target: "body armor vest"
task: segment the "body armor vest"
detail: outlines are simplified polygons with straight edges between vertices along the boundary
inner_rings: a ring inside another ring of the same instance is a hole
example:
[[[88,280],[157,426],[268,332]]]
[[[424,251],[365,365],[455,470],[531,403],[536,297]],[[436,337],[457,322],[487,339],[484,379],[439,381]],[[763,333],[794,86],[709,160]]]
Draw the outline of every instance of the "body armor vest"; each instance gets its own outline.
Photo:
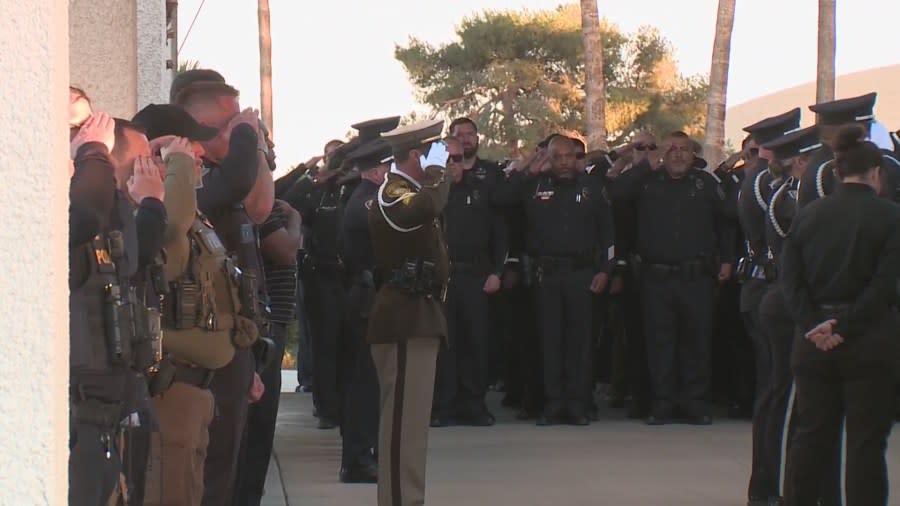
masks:
[[[124,376],[135,366],[133,348],[138,336],[138,323],[141,306],[129,281],[136,271],[137,248],[137,232],[130,205],[122,194],[118,194],[112,229],[98,235],[90,242],[74,247],[71,253],[70,294],[70,363],[72,388],[78,392],[81,400],[96,398],[111,402],[121,401],[124,394]]]
[[[235,347],[248,348],[258,339],[258,332],[255,322],[241,315],[243,303],[240,292],[244,275],[227,253],[226,247],[208,224],[197,218],[189,231],[191,250],[187,271],[178,279],[171,282],[168,296],[163,299],[163,341],[165,350],[179,358],[209,369],[218,369],[228,364],[233,357]]]
[[[242,204],[237,204],[215,217],[209,216],[214,228],[227,252],[234,255],[238,269],[241,271],[239,292],[241,303],[241,315],[253,321],[263,330],[267,325],[268,305],[258,241],[257,231],[247,214]]]

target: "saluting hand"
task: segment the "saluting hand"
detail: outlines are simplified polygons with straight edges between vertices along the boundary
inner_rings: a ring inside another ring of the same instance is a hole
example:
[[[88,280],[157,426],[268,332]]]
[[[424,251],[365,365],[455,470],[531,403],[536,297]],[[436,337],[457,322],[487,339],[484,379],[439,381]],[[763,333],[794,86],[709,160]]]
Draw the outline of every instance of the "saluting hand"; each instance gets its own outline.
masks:
[[[155,198],[162,201],[165,193],[163,179],[160,174],[160,170],[154,161],[149,157],[140,157],[135,160],[134,168],[134,172],[127,182],[128,193],[135,202],[139,204],[146,198]]]
[[[78,132],[72,140],[70,144],[70,154],[73,161],[79,148],[85,144],[93,142],[99,142],[105,145],[111,153],[115,144],[115,121],[109,114],[102,112],[97,112],[90,116],[80,128]]]
[[[594,275],[590,287],[590,291],[596,294],[599,294],[605,291],[609,278],[608,274],[604,272],[601,272]]]
[[[488,276],[484,286],[483,291],[488,294],[493,294],[497,292],[501,287],[501,281],[500,277],[495,274],[492,274]]]

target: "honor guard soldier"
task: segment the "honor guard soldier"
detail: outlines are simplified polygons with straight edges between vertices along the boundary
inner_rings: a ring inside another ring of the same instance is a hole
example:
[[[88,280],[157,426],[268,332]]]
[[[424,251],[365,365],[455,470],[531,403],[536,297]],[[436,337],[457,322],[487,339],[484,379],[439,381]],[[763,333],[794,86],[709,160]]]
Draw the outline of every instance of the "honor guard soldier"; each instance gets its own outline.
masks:
[[[379,385],[370,347],[366,340],[366,330],[370,310],[375,295],[373,250],[368,222],[368,213],[376,203],[378,189],[383,183],[390,168],[391,146],[379,135],[398,127],[400,116],[365,121],[351,126],[359,131],[359,147],[347,154],[347,159],[359,173],[361,180],[348,199],[340,233],[341,257],[345,267],[346,302],[345,306],[346,330],[342,347],[340,368],[344,395],[341,424],[342,448],[340,480],[345,483],[376,483],[378,474],[374,450],[378,442]]]
[[[740,308],[745,328],[753,344],[755,368],[755,396],[753,414],[753,455],[748,489],[749,503],[754,506],[767,504],[768,498],[778,495],[778,483],[776,478],[771,476],[765,455],[766,428],[771,402],[770,378],[771,374],[771,352],[767,336],[760,324],[759,307],[769,285],[775,278],[774,262],[769,258],[766,237],[766,225],[768,218],[768,204],[772,195],[781,184],[782,175],[769,170],[769,160],[773,155],[760,146],[781,137],[787,132],[799,128],[801,113],[799,107],[785,113],[765,119],[744,128],[749,135],[745,150],[748,157],[745,170],[745,175],[738,198],[738,214],[745,241],[746,256],[739,261],[736,275],[742,283]]]
[[[200,143],[212,140],[219,133],[216,129],[200,125],[182,108],[172,105],[150,105],[136,115],[134,121],[145,128],[160,160],[166,164],[166,207],[170,221],[166,231],[164,279],[167,286],[162,295],[161,316],[165,358],[154,368],[151,384],[151,392],[159,423],[159,431],[155,438],[145,501],[146,505],[180,504],[200,505],[203,495],[204,463],[209,439],[208,428],[213,419],[215,404],[209,385],[216,370],[229,364],[234,356],[236,346],[247,347],[256,339],[258,331],[254,322],[240,315],[239,272],[210,224],[198,212],[196,190],[204,150]]]
[[[447,169],[453,181],[444,215],[445,230],[451,268],[451,274],[447,298],[447,319],[450,345],[439,353],[435,398],[431,426],[436,427],[445,426],[452,422],[464,425],[489,426],[496,422],[485,404],[485,396],[488,386],[489,341],[491,334],[491,323],[488,296],[499,291],[507,254],[507,240],[505,224],[499,208],[494,205],[497,186],[471,169],[465,171],[463,163],[463,145],[455,136],[446,140],[449,155]]]
[[[766,238],[768,256],[773,263],[769,270],[769,282],[767,291],[759,304],[759,319],[762,331],[767,338],[770,357],[771,374],[767,379],[768,389],[764,403],[768,412],[759,415],[759,423],[765,430],[760,450],[759,468],[754,476],[765,476],[768,481],[769,498],[758,498],[759,505],[779,500],[781,480],[782,444],[785,429],[788,425],[789,402],[793,380],[790,369],[790,359],[795,325],[777,281],[783,243],[798,209],[797,199],[800,180],[811,167],[811,162],[818,157],[823,146],[819,138],[818,128],[814,126],[791,132],[762,146],[770,154],[770,170],[782,175],[777,190],[772,194],[767,207]],[[834,476],[833,485],[823,483],[823,494],[830,500],[821,504],[840,504],[839,474]]]
[[[826,145],[813,162],[812,170],[805,175],[800,188],[799,203],[801,207],[832,193],[839,184],[839,180],[835,176],[833,144],[838,131],[847,126],[861,125],[868,134],[875,118],[874,108],[877,97],[876,92],[860,96],[812,105],[808,108],[817,115],[816,123],[820,128],[821,141]],[[900,203],[900,164],[889,150],[884,150],[884,154],[888,155],[883,166],[883,183],[879,192],[880,196]]]
[[[866,131],[857,125],[841,129],[833,139],[836,177],[842,181],[834,193],[799,210],[782,251],[782,289],[797,326],[791,363],[796,385],[795,433],[790,445],[786,471],[785,504],[789,506],[816,504],[822,482],[830,480],[831,457],[839,446],[842,419],[846,419],[847,442],[846,491],[847,504],[884,505],[888,500],[888,481],[885,453],[892,424],[892,400],[898,352],[897,334],[900,327],[895,309],[897,280],[900,275],[900,211],[897,206],[876,196],[882,183],[883,153],[867,139]]]
[[[669,135],[662,165],[656,171],[646,162],[618,176],[609,190],[615,203],[635,203],[637,211],[637,253],[642,282],[641,288],[653,399],[648,424],[655,425],[668,423],[680,413],[688,422],[703,425],[712,423],[709,400],[710,390],[710,355],[714,285],[730,278],[734,252],[734,232],[726,216],[724,192],[713,175],[694,167],[695,158],[692,140],[681,131]]]
[[[592,384],[590,349],[592,325],[592,294],[604,293],[613,266],[614,238],[612,215],[601,179],[577,170],[574,145],[568,137],[556,136],[549,142],[550,170],[531,179],[521,173],[514,176],[525,211],[525,250],[533,262],[538,316],[538,325],[543,358],[544,396],[544,411],[537,421],[537,425],[550,425],[563,421],[576,425],[589,425],[587,400],[593,397],[589,388]]]
[[[451,180],[445,172],[447,149],[439,140],[443,125],[441,120],[431,120],[402,127],[383,134],[383,138],[391,145],[395,163],[380,189],[368,215],[373,248],[377,291],[370,315],[367,333],[379,380],[381,396],[378,456],[378,506],[410,506],[423,504],[425,496],[425,471],[428,431],[438,350],[447,337],[447,325],[442,308],[449,274],[449,265],[440,217],[447,202]]]

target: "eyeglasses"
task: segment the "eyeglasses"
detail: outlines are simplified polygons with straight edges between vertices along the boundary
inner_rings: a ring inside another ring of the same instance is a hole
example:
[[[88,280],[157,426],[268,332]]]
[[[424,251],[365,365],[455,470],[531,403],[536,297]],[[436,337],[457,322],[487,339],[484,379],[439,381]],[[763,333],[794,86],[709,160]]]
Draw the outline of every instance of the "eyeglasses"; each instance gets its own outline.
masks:
[[[455,163],[460,163],[463,161],[464,155],[462,154],[452,154],[448,155],[448,160]]]

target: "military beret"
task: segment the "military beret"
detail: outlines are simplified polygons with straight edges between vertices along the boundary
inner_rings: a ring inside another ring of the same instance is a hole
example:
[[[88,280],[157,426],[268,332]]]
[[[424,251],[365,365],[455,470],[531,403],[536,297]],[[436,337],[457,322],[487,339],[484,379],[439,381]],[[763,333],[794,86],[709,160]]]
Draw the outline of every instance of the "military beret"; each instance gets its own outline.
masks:
[[[351,125],[351,127],[358,131],[358,136],[362,142],[366,142],[380,138],[380,134],[390,131],[398,127],[400,120],[400,116],[389,117],[369,120]]]
[[[434,119],[415,123],[394,129],[388,132],[381,133],[381,137],[387,141],[394,152],[413,149],[417,148],[440,139],[442,135],[444,125],[444,121],[440,119]]]
[[[800,124],[801,111],[799,107],[779,115],[767,118],[744,128],[743,130],[751,135],[758,145],[762,145],[778,138],[788,132],[799,128]]]
[[[763,148],[772,151],[777,159],[786,160],[822,147],[822,143],[820,139],[819,129],[816,125],[810,127],[789,132],[777,139],[763,145]]]
[[[848,123],[861,122],[867,122],[874,119],[874,105],[878,94],[873,92],[865,95],[812,105],[808,108],[817,114],[817,124],[822,126],[833,125],[840,125]]]

